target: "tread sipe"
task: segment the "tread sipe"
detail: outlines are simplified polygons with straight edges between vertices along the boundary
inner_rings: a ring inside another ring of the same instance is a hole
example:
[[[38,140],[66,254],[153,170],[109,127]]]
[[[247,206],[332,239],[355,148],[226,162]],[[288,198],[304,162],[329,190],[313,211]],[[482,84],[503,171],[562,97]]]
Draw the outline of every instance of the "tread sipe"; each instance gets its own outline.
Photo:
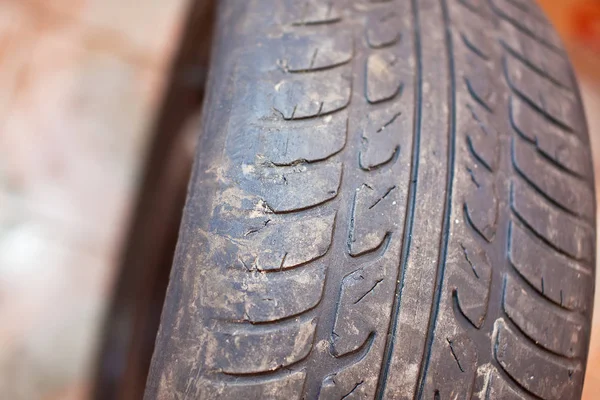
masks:
[[[557,36],[533,0],[223,0],[219,6],[216,37],[200,141],[145,398],[149,399],[578,399],[581,395],[587,355],[594,285],[595,245],[595,199],[587,129],[577,88],[569,62]]]

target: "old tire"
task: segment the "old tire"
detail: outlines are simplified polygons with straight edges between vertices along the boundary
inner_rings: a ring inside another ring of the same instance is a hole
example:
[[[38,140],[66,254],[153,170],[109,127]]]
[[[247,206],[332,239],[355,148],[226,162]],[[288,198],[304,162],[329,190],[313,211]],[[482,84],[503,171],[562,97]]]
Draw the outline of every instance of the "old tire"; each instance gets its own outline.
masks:
[[[553,29],[532,0],[304,0],[220,1],[203,124],[176,254],[146,392],[147,399],[373,399],[531,399],[577,399],[581,395],[587,355],[594,285],[595,247],[595,200],[588,134],[578,90],[567,57]]]

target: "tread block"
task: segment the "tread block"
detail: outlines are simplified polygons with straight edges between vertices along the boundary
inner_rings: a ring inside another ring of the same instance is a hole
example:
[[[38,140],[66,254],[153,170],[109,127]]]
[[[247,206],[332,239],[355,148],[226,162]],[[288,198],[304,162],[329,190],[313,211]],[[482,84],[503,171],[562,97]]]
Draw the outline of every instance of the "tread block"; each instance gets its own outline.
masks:
[[[460,269],[453,270],[453,274],[450,279],[451,285],[455,288],[456,294],[457,304],[462,314],[478,329],[482,326],[487,313],[490,291],[492,270],[490,262],[486,253],[482,249],[473,250],[476,246],[467,243],[465,244],[460,244],[461,249],[456,251],[462,252],[464,261],[460,263]]]
[[[318,398],[319,400],[340,399],[349,400],[370,399],[374,399],[377,383],[378,371],[374,371],[370,373],[365,373],[367,370],[369,358],[365,358],[356,363],[344,368],[338,372],[324,378]]]
[[[403,75],[401,69],[402,63],[396,54],[388,50],[384,50],[369,55],[366,64],[367,83],[366,84],[366,98],[371,103],[377,103],[392,99],[401,91]]]
[[[231,269],[226,272],[216,269],[205,277],[206,290],[211,291],[204,299],[203,306],[212,310],[216,318],[238,321],[257,322],[270,322],[301,314],[317,305],[320,301],[324,285],[325,269],[324,265],[313,265],[297,269],[269,274],[262,272],[248,272],[235,269]]]
[[[580,264],[558,253],[550,247],[532,238],[517,224],[510,222],[509,255],[510,262],[521,276],[542,295],[556,304],[571,310],[576,310],[584,313],[588,311],[588,298],[593,292],[593,278],[589,269],[585,268]]]
[[[401,221],[393,221],[388,218],[389,212],[399,200],[399,191],[394,185],[390,186],[374,187],[364,184],[355,191],[353,210],[353,215],[350,222],[349,239],[348,243],[349,247],[349,253],[353,256],[357,256],[373,250],[380,246],[387,236]]]
[[[569,211],[575,214],[590,220],[594,219],[594,194],[588,185],[584,182],[557,168],[546,160],[536,151],[534,147],[526,143],[521,139],[513,138],[512,149],[512,158],[514,166],[530,184],[554,202]]]
[[[435,399],[436,392],[440,399],[469,399],[473,388],[473,382],[476,370],[478,358],[475,345],[466,332],[461,332],[452,337],[444,339],[445,348],[440,349],[432,369],[433,373],[430,378],[431,382],[422,398],[429,399]]]
[[[402,39],[401,31],[402,21],[401,17],[404,13],[400,13],[387,9],[380,9],[369,13],[366,34],[367,42],[371,48],[382,48],[394,45]],[[396,5],[398,8],[400,5]]]
[[[572,88],[573,84],[570,71],[570,65],[564,56],[548,50],[536,40],[516,29],[511,24],[503,24],[503,28],[509,32],[501,38],[501,42],[505,48],[526,65],[547,78],[566,88]]]
[[[289,76],[275,85],[275,95],[273,108],[281,114],[286,120],[316,117],[328,114],[343,109],[349,104],[352,90],[351,73],[344,67],[315,72],[310,74],[297,74]]]
[[[401,143],[406,143],[406,136],[410,135],[410,116],[403,116],[401,112],[387,108],[370,112],[367,117],[367,122],[362,134],[363,148],[359,155],[359,161],[360,167],[364,170],[371,170],[382,166],[394,161],[399,155],[401,148]]]
[[[561,54],[563,53],[561,44],[557,34],[549,23],[544,19],[532,18],[528,11],[518,7],[510,0],[490,0],[493,9],[497,14],[515,27],[531,37],[533,39],[547,46],[547,48]]]
[[[477,55],[471,52],[465,54],[465,64],[468,66],[469,74],[464,76],[464,81],[468,91],[474,100],[488,111],[492,112],[495,108],[496,104],[498,100],[497,96],[498,92],[497,88],[494,84],[497,80],[492,71],[485,62]]]
[[[572,362],[545,352],[531,343],[526,341],[507,326],[503,320],[499,318],[496,322],[495,358],[503,369],[517,382],[528,391],[535,395],[548,400],[558,400],[570,398],[579,398],[583,381],[583,366],[578,362]]]
[[[490,114],[484,111],[477,111],[471,106],[467,106],[470,110],[472,118],[466,123],[467,139],[467,144],[471,153],[475,159],[491,172],[496,171],[499,157],[498,144],[498,133],[489,119]]]
[[[314,25],[334,23],[340,21],[342,16],[341,13],[340,8],[335,0],[329,0],[325,1],[319,0],[287,0],[286,3],[292,25]]]
[[[507,80],[512,89],[532,105],[547,118],[556,123],[580,134],[586,131],[585,126],[585,120],[580,106],[574,97],[572,93],[556,85],[546,78],[538,73],[516,58],[510,55],[506,54],[504,59],[505,61],[505,72]]]
[[[261,380],[248,379],[234,382],[212,382],[202,383],[198,399],[214,399],[225,400],[254,399],[270,399],[293,400],[300,400],[302,396],[302,390],[306,376],[305,370],[286,374],[275,379]]]
[[[545,16],[540,8],[535,1],[523,0],[504,0],[509,2],[512,6],[518,8],[532,17],[540,20],[545,23],[550,24],[547,20]]]
[[[477,14],[483,14],[482,10],[485,9],[485,1],[483,0],[455,0],[462,5],[467,9]]]
[[[491,242],[495,235],[497,227],[498,215],[498,202],[495,183],[485,178],[486,173],[480,168],[471,169],[467,167],[467,171],[471,174],[473,186],[475,186],[474,190],[470,190],[466,196],[464,204],[464,209],[467,220],[473,229],[487,241]]]
[[[510,113],[511,123],[513,127],[520,135],[534,143],[539,151],[545,156],[573,174],[586,177],[590,175],[591,168],[589,151],[585,145],[574,135],[569,133],[546,120],[541,114],[536,111],[527,103],[515,96],[511,96],[510,103]]]
[[[250,374],[276,370],[293,364],[305,358],[311,350],[316,328],[316,319],[312,319],[299,323],[289,324],[283,327],[279,326],[268,330],[245,329],[244,327],[237,327],[231,332],[215,332],[206,348],[213,350],[213,354],[207,354],[206,359],[213,363],[208,367],[233,375]]]
[[[273,212],[289,212],[311,207],[327,201],[337,196],[342,174],[342,165],[338,163],[329,163],[327,164],[302,164],[290,167],[274,167],[256,168],[248,174],[254,172],[258,184],[256,189]]]
[[[318,118],[318,122],[305,123],[299,126],[288,126],[271,130],[261,134],[262,153],[267,161],[279,166],[288,166],[296,163],[322,161],[328,158],[342,150],[346,144],[348,124],[347,114],[342,112]]]
[[[362,267],[348,275],[342,280],[341,291],[332,336],[332,353],[338,357],[357,350],[368,340],[371,334],[387,326],[392,305],[387,295],[394,287],[395,279],[389,272],[395,268],[386,268],[385,263],[390,264],[390,261],[378,260]]]
[[[506,275],[503,302],[503,308],[509,318],[535,343],[555,353],[568,357],[581,356],[584,350],[586,341],[584,337],[586,333],[584,329],[584,323],[579,315],[573,313],[560,308],[537,295],[533,295],[522,288],[514,278]]]
[[[272,224],[268,220],[259,227],[248,230],[246,234],[248,245],[241,248],[239,258],[246,269],[250,271],[280,271],[301,265],[323,256],[328,250],[331,244],[335,217],[335,212],[333,214],[301,219],[297,221],[286,220]]]
[[[510,400],[530,400],[532,398],[521,391],[518,391],[510,385],[500,373],[495,368],[488,364],[479,368],[475,385],[475,390],[472,397],[472,400],[491,400],[495,399]]]
[[[469,51],[466,54],[470,55],[465,58],[466,64],[469,65],[474,62],[469,56],[473,54],[484,60],[489,60],[490,44],[489,39],[481,32],[485,32],[485,25],[480,22],[483,20],[473,13],[465,18],[465,14],[471,14],[470,8],[463,8],[460,13],[456,16],[461,19],[460,33],[461,39],[463,43]],[[466,12],[462,10],[467,10]]]
[[[280,63],[284,69],[290,72],[306,72],[331,68],[348,63],[353,58],[354,46],[351,32],[339,32],[335,36],[318,34],[302,36],[287,34],[284,38],[286,44],[285,55]]]
[[[590,262],[594,259],[594,234],[591,228],[583,224],[572,216],[551,206],[544,198],[539,195],[527,184],[518,179],[513,179],[511,190],[511,206],[516,215],[537,235],[550,244],[556,249],[578,260],[584,260]]]

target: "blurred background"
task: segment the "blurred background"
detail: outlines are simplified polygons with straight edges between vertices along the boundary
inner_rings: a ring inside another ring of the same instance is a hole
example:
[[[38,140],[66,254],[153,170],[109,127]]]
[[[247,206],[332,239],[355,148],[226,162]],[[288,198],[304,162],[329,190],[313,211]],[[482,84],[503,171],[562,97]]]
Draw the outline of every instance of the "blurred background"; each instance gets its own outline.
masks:
[[[120,0],[0,0],[0,147],[3,151],[0,160],[0,329],[0,392],[3,399],[19,400],[40,399],[80,400],[89,398],[95,373],[93,363],[101,343],[103,318],[111,306],[109,300],[118,271],[122,243],[137,205],[135,195],[143,176],[143,163],[154,150],[150,146],[150,137],[156,133],[157,117],[165,97],[173,93],[169,72],[178,57],[180,43],[190,11],[190,0],[146,0],[139,2]],[[600,0],[540,0],[562,36],[576,68],[589,121],[597,183],[600,178]],[[597,399],[600,392],[600,296],[597,296],[584,399]],[[205,74],[201,66],[187,73],[185,85],[197,86]]]
[[[0,158],[0,322],[0,399],[85,399],[91,390],[92,366],[99,340],[103,315],[107,309],[120,253],[120,244],[125,235],[140,175],[143,157],[148,151],[150,132],[165,89],[169,68],[177,48],[189,0],[146,0],[142,2],[115,0],[0,0],[0,148],[4,149]]]

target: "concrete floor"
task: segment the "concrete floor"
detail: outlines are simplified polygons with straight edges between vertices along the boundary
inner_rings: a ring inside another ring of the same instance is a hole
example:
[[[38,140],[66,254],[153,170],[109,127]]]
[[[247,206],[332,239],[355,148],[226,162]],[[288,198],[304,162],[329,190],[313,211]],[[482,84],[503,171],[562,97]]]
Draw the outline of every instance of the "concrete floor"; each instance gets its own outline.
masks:
[[[187,0],[144,0],[144,7],[133,7],[134,2],[119,0],[0,0],[0,147],[3,151],[0,160],[0,322],[0,392],[3,398],[14,400],[45,399],[85,399],[89,390],[90,368],[98,333],[99,322],[106,303],[125,222],[128,216],[139,170],[139,164],[147,143],[146,133],[162,90],[164,73],[169,64]],[[586,72],[586,56],[575,50],[576,64],[581,71],[581,86],[591,130],[597,181],[600,177],[600,86],[598,77]],[[596,399],[600,389],[600,313],[596,311],[585,395],[586,400]],[[596,296],[596,310],[600,311],[600,296]]]

